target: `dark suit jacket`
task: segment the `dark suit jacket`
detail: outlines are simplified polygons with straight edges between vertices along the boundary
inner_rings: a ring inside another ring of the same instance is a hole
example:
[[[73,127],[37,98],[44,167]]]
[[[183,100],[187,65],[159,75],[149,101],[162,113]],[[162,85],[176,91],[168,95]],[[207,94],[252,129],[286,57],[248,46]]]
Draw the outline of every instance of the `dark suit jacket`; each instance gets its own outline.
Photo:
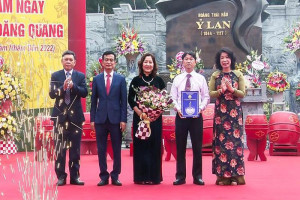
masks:
[[[110,89],[109,95],[107,95],[106,90],[104,78],[104,72],[94,77],[93,81],[91,101],[91,105],[90,118],[91,122],[99,123],[101,124],[105,123],[108,117],[110,124],[117,124],[121,122],[127,122],[127,95],[126,82],[124,77],[114,72],[112,81]]]
[[[71,101],[69,105],[66,105],[64,101],[66,92],[63,90],[63,86],[65,79],[66,81],[66,76],[64,70],[60,70],[53,73],[51,77],[50,90],[49,94],[51,99],[55,99],[55,103],[51,117],[56,123],[56,118],[58,123],[62,123],[67,120],[74,123],[74,124],[81,125],[85,120],[81,103],[81,99],[87,96],[88,92],[86,87],[85,76],[83,73],[73,70],[72,77],[71,76],[73,83],[73,87],[70,91],[70,99]]]

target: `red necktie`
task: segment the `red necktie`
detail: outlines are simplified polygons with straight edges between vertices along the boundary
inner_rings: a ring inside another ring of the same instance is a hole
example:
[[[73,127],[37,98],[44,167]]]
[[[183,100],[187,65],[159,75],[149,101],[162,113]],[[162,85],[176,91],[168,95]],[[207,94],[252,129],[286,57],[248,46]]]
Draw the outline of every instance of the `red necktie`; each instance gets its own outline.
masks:
[[[105,75],[107,76],[106,85],[106,90],[108,96],[110,89],[110,74]]]
[[[191,74],[188,74],[186,75],[187,77],[185,89],[186,91],[190,91],[191,89],[191,84],[190,80]]]

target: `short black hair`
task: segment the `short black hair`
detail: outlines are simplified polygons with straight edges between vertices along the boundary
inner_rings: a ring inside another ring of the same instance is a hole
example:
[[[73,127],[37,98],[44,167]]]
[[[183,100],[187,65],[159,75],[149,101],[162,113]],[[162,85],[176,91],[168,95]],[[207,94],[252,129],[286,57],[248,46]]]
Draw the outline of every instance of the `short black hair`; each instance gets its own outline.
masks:
[[[107,55],[113,55],[114,56],[114,60],[116,60],[116,54],[112,51],[106,51],[102,54],[102,58],[104,61],[104,56]]]
[[[227,53],[229,57],[231,60],[231,70],[234,70],[235,68],[236,58],[232,50],[227,47],[224,47],[220,49],[217,53],[215,57],[216,68],[220,70],[222,70],[222,67],[220,61],[220,57],[222,53]]]
[[[74,52],[70,50],[68,50],[64,52],[63,51],[62,58],[66,55],[73,55],[73,56],[76,61],[76,56]]]
[[[196,54],[193,52],[184,52],[184,54],[182,56],[182,60],[185,60],[183,59],[187,56],[185,55],[189,55],[192,56],[196,61]]]

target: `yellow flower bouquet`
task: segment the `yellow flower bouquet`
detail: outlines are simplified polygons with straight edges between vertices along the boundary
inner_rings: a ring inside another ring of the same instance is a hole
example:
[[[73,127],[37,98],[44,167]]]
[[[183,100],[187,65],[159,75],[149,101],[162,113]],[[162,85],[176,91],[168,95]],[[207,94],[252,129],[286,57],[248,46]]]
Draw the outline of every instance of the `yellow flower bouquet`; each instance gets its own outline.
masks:
[[[8,114],[4,114],[0,116],[0,140],[14,139],[18,139],[19,137],[19,135],[17,133],[17,126],[16,119],[12,116]]]
[[[6,101],[17,101],[18,103],[23,103],[28,97],[23,88],[23,85],[21,80],[17,77],[10,73],[10,72],[4,64],[0,69],[0,104],[1,104]],[[18,104],[18,105],[19,106],[21,104]]]

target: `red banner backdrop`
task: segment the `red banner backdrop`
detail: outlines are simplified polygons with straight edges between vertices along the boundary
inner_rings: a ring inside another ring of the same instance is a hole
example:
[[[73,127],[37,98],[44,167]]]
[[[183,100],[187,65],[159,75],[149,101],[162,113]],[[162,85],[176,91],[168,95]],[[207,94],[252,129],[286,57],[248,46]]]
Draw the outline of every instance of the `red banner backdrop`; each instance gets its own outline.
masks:
[[[82,72],[86,75],[86,1],[80,0],[68,0],[69,4],[68,5],[68,15],[69,13],[68,21],[69,31],[68,48],[76,53],[76,57],[77,57],[75,69]],[[86,109],[86,100],[82,98],[82,103],[84,111],[85,113]]]

